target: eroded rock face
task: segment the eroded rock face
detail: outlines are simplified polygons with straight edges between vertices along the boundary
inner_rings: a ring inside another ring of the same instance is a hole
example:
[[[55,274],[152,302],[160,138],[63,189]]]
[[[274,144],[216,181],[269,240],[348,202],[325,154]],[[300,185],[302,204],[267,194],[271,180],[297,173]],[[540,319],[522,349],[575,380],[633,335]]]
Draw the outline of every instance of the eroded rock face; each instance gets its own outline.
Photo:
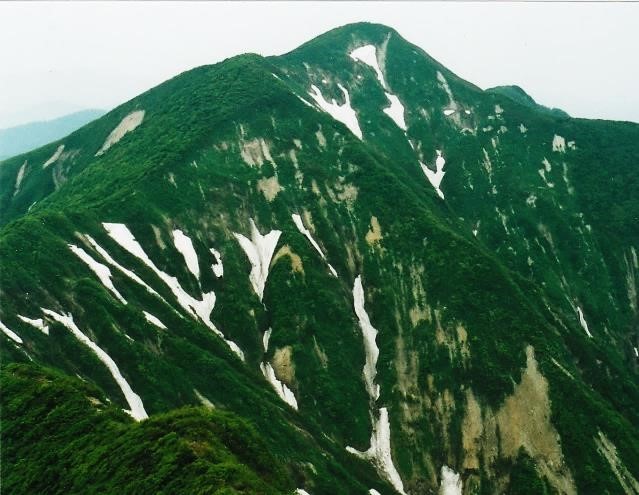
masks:
[[[553,487],[561,493],[570,494],[577,494],[572,474],[565,463],[561,447],[559,434],[551,422],[551,405],[548,393],[548,382],[539,370],[532,346],[528,346],[526,350],[527,360],[525,369],[512,395],[506,397],[501,407],[495,413],[488,407],[482,408],[471,389],[466,390],[466,410],[462,425],[462,442],[464,453],[463,468],[475,470],[484,465],[484,469],[491,471],[494,463],[498,458],[514,460],[522,447],[535,461],[541,474],[546,477]]]
[[[291,345],[285,347],[276,349],[273,358],[272,364],[277,378],[284,383],[288,385],[292,385],[295,379],[295,367],[292,356],[293,354]]]
[[[103,154],[111,147],[122,139],[124,135],[135,130],[138,126],[142,124],[145,114],[145,110],[139,110],[131,113],[124,117],[118,125],[109,135],[100,149],[96,154],[97,157]]]

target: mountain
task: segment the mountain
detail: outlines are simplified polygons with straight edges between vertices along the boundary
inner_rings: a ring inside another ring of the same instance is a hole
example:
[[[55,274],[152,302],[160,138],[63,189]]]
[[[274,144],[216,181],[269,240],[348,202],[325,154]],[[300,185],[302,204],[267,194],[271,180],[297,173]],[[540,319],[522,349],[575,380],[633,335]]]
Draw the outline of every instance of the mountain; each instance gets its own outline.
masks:
[[[546,112],[557,117],[570,117],[569,113],[557,108],[549,108],[539,104],[519,86],[513,85],[509,86],[499,86],[487,89],[487,92],[491,92],[508,97],[513,100],[519,103],[536,109],[541,112]]]
[[[61,138],[90,122],[107,113],[103,110],[91,109],[77,112],[51,120],[25,124],[0,130],[0,159],[5,159],[12,156],[30,151],[43,145]]]
[[[484,91],[463,80],[387,26],[361,23],[335,29],[278,58],[247,54],[185,72],[135,98],[58,141],[0,164],[0,275],[3,405],[1,474],[9,493],[152,493],[163,492],[345,494],[639,493],[639,327],[637,289],[639,230],[639,124],[570,118],[496,91]]]

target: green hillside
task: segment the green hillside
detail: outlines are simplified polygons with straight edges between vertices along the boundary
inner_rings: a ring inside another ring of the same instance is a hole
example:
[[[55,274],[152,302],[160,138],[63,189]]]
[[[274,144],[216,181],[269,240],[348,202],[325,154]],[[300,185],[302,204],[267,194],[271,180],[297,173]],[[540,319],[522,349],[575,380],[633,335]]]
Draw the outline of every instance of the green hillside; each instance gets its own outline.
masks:
[[[362,23],[335,29],[280,57],[240,56],[185,72],[124,104],[59,141],[0,163],[0,281],[3,379],[2,484],[13,493],[35,493],[50,485],[53,493],[273,493],[346,494],[639,493],[639,326],[637,290],[639,231],[639,124],[574,119],[500,91],[484,91],[461,79],[388,27]],[[42,475],[50,469],[65,476],[49,481]],[[100,476],[86,476],[98,465]]]

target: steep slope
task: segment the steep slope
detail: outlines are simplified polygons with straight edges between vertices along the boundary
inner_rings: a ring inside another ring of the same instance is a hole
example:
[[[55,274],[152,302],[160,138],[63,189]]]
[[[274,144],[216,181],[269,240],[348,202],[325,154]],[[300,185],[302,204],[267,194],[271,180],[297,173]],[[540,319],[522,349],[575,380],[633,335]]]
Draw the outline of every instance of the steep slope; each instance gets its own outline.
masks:
[[[454,493],[516,493],[518,482],[554,493],[632,493],[639,474],[636,263],[639,125],[562,118],[465,82],[385,26],[358,24],[336,29],[281,57],[242,56],[181,74],[47,148],[2,163],[3,230],[0,234],[3,362],[30,360],[91,382],[145,425],[167,411],[189,404],[210,403],[248,419],[297,487],[311,493]],[[21,188],[13,190],[23,163],[40,164],[22,175]],[[68,181],[55,183],[55,169]]]

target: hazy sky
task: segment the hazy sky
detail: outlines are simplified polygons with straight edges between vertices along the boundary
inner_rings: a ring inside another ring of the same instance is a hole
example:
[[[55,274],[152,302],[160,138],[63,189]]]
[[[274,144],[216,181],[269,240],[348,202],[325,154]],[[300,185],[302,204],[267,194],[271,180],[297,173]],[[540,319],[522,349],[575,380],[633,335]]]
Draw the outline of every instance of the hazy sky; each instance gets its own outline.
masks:
[[[639,3],[522,3],[318,2],[152,3],[0,2],[0,128],[37,119],[50,118],[82,108],[111,108],[174,75],[195,66],[212,63],[240,53],[255,52],[265,55],[284,53],[324,31],[351,22],[366,20],[387,24],[462,77],[484,88],[505,84],[519,84],[540,103],[564,109],[574,116],[639,121],[639,28]]]

